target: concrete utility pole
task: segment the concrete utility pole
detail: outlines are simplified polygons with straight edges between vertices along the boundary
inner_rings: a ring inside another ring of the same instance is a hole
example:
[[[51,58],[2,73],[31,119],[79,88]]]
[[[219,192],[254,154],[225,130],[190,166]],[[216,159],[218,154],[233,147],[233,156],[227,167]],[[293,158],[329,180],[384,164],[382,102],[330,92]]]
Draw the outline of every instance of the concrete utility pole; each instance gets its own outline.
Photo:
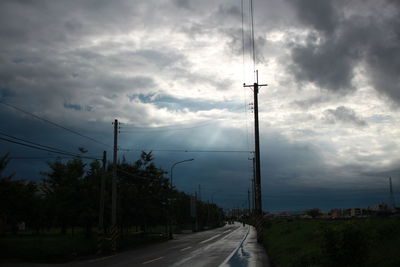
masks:
[[[252,160],[252,180],[251,178],[252,186],[252,215],[256,214],[255,213],[255,194],[256,190],[255,179],[256,175],[255,174],[255,157],[251,158],[248,159],[251,160]]]
[[[116,214],[117,210],[117,160],[118,153],[117,155],[118,147],[118,121],[119,120],[115,119],[114,124],[114,140],[113,161],[112,182],[112,201],[111,222],[111,233],[112,247],[112,251],[116,251],[117,245],[118,228],[117,227],[117,218]]]
[[[201,201],[202,200],[201,197],[201,186],[199,183],[198,188],[198,193],[199,191],[198,195],[198,199]]]
[[[390,204],[394,210],[395,207],[395,201],[393,193],[392,182],[392,180],[390,176],[389,178],[389,182],[390,198]]]
[[[250,195],[250,191],[248,188],[248,216],[250,216],[251,212],[250,213],[251,210],[251,206]]]
[[[195,231],[196,233],[199,229],[198,211],[197,206],[197,192],[195,192],[194,204],[195,210]]]
[[[100,195],[99,216],[98,237],[98,249],[97,253],[99,254],[102,253],[104,237],[104,217],[105,197],[105,180],[106,172],[107,152],[103,150],[103,157],[102,161],[103,167],[103,171],[101,174]]]
[[[262,207],[261,184],[261,179],[260,160],[260,156],[259,133],[259,128],[258,105],[258,96],[259,88],[263,86],[267,86],[267,84],[263,84],[259,85],[258,82],[258,71],[256,71],[256,82],[252,85],[248,85],[244,84],[243,87],[253,87],[254,95],[254,111],[255,143],[255,190],[256,188],[255,197],[255,211],[258,222],[256,226],[257,230],[257,239],[259,243],[261,243],[263,234],[262,233]]]

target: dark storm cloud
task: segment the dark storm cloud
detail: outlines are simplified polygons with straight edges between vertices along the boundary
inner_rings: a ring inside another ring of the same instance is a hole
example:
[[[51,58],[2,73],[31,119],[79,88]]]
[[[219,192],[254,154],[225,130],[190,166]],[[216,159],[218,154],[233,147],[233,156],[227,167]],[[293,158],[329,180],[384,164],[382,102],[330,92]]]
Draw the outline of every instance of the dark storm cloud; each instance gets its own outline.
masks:
[[[220,15],[225,17],[226,16],[232,16],[238,20],[241,18],[241,11],[239,6],[233,5],[220,5],[217,12]]]
[[[107,150],[110,148],[98,144],[81,137],[68,132],[4,105],[0,105],[0,122],[2,126],[0,132],[4,133],[40,144],[49,146],[77,154],[79,152],[78,147],[85,147],[88,151],[87,155],[93,156],[101,158],[103,150]],[[16,178],[21,179],[34,180],[38,181],[44,176],[40,173],[47,171],[47,162],[55,160],[54,158],[59,157],[66,161],[70,158],[64,155],[56,154],[6,142],[1,140],[0,147],[0,156],[10,151],[10,157],[51,157],[42,159],[12,159],[6,170],[7,173],[12,172],[16,172]],[[62,125],[96,139],[101,140],[107,144],[112,143],[112,126],[109,122],[105,123],[98,122],[96,123],[87,123],[82,127],[75,127],[67,122]],[[91,162],[86,159],[85,162]]]
[[[338,1],[290,1],[295,9],[299,19],[305,27],[310,27],[316,31],[308,33],[304,44],[294,43],[290,44],[292,63],[290,69],[299,81],[313,83],[323,88],[337,92],[345,93],[355,89],[353,82],[355,67],[361,64],[366,64],[368,77],[377,91],[388,97],[398,104],[400,103],[400,78],[398,74],[400,67],[400,19],[399,6],[393,2],[381,1],[381,5],[388,11],[375,14],[374,9],[368,10],[368,4],[374,1],[360,1],[349,3]],[[365,4],[367,7],[367,11],[362,9]]]
[[[324,111],[324,119],[327,123],[331,124],[340,123],[348,124],[356,126],[362,127],[367,125],[366,121],[365,121],[359,117],[353,109],[347,107],[341,106],[340,106],[335,109],[328,109]]]
[[[245,31],[242,39],[242,30],[239,28],[227,28],[220,30],[221,33],[229,38],[229,40],[227,43],[227,50],[231,52],[234,56],[240,56],[244,53],[246,57],[252,58],[253,54],[252,50],[251,35],[250,31]],[[255,43],[256,57],[255,59],[257,64],[264,63],[266,62],[266,58],[264,52],[267,48],[271,48],[270,52],[277,48],[268,47],[267,41],[264,37],[260,36],[255,36]],[[244,44],[244,50],[242,49]]]
[[[71,54],[69,58],[61,57],[57,54],[47,58],[44,57],[39,61],[35,63],[14,63],[8,60],[4,60],[0,59],[0,87],[4,88],[2,91],[2,97],[6,98],[25,97],[30,97],[31,102],[38,102],[42,101],[49,106],[66,100],[71,101],[88,101],[96,97],[104,96],[110,98],[117,94],[139,92],[149,88],[154,88],[156,83],[151,77],[140,75],[122,75],[108,72],[108,66],[112,65],[96,54],[92,53],[92,57],[91,61],[82,60],[82,54]],[[101,62],[104,64],[96,65],[96,62]],[[96,92],[92,95],[90,92]],[[7,93],[8,92],[13,92],[13,94]]]
[[[332,1],[319,1],[297,0],[292,0],[292,2],[295,7],[296,12],[299,18],[303,23],[327,34],[331,34],[335,29],[339,20],[337,11],[334,7]]]
[[[81,1],[48,1],[41,0],[37,1],[2,1],[2,7],[0,13],[0,34],[3,45],[18,43],[17,48],[23,46],[26,41],[36,45],[40,44],[45,47],[56,46],[63,46],[67,43],[72,43],[91,36],[107,30],[118,32],[127,30],[128,24],[126,22],[132,20],[139,8],[134,8],[134,3],[127,1],[95,1],[91,0]]]
[[[191,9],[189,8],[191,7],[190,0],[173,0],[173,1],[175,4],[176,5],[181,8]]]

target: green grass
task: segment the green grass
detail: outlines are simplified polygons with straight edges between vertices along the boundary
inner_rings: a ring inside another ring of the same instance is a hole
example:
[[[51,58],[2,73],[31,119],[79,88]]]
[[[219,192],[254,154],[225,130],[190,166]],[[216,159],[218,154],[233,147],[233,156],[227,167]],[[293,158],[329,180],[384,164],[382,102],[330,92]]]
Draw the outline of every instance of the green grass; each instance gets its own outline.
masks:
[[[308,266],[400,266],[400,255],[399,251],[400,239],[400,218],[367,218],[365,219],[337,220],[273,220],[266,222],[264,230],[264,244],[266,248],[273,265],[280,267],[291,266],[297,267]]]
[[[50,262],[54,263],[61,262],[66,262],[86,256],[95,254],[97,247],[96,234],[94,234],[88,239],[82,230],[76,230],[74,236],[70,232],[64,236],[54,229],[51,231],[39,234],[30,232],[20,233],[16,235],[8,234],[4,236],[0,237],[0,263],[11,262]],[[147,234],[141,233],[136,233],[132,230],[127,233],[124,233],[123,237],[119,240],[119,249],[122,250],[145,245],[166,240],[165,236],[159,233],[152,232]],[[105,247],[111,247],[110,241],[105,241]],[[110,252],[106,248],[105,253]]]

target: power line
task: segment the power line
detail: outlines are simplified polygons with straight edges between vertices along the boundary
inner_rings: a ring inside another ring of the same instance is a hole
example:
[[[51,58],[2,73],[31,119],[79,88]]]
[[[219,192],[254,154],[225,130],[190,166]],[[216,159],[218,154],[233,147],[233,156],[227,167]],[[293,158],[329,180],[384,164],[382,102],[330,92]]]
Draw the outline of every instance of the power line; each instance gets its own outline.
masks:
[[[0,136],[0,140],[1,140],[12,143],[17,144],[28,147],[32,148],[49,152],[59,154],[67,155],[69,156],[83,158],[96,160],[100,160],[102,159],[88,156],[84,156],[65,151],[60,150],[55,148],[53,149],[51,149],[45,148],[49,146],[43,146],[38,144],[36,145],[29,144],[28,142],[24,143],[17,141],[1,137]]]
[[[0,135],[3,135],[10,138],[17,140],[33,145],[42,147],[52,150],[57,151],[64,152],[66,151],[60,150],[60,149],[48,146],[39,144],[31,141],[29,141],[19,138],[12,136],[1,131],[0,130]]]
[[[256,59],[255,52],[255,48],[254,31],[254,15],[253,0],[250,0],[250,6],[251,24],[251,38],[253,54],[253,71],[255,72]]]
[[[125,149],[121,148],[118,150],[123,151],[131,152],[136,151],[146,151],[165,152],[173,152],[182,153],[180,152],[189,153],[253,153],[253,151],[243,150],[192,150],[166,149]]]
[[[243,1],[245,0],[241,0],[241,20],[242,26],[241,30],[242,38],[242,54],[243,76],[243,83],[245,80],[245,48],[244,31],[244,5]]]
[[[44,156],[42,157],[10,157],[11,160],[33,160],[50,159],[68,159],[72,157],[73,156],[69,157],[65,157],[53,156],[54,157],[48,156]]]
[[[104,143],[93,138],[82,134],[76,131],[63,126],[57,123],[51,121],[47,119],[41,117],[32,113],[15,106],[11,104],[0,101],[0,104],[2,104],[9,107],[26,114],[31,116],[37,119],[50,124],[57,127],[77,135],[81,137],[85,138],[99,144],[109,147],[112,147],[109,145]]]

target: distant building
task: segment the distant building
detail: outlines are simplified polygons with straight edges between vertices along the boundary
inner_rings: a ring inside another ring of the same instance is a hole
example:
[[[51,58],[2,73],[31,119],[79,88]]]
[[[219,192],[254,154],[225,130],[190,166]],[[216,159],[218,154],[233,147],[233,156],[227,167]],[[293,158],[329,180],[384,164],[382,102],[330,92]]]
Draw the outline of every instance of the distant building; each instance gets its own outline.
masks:
[[[341,209],[331,209],[329,213],[331,218],[339,218],[343,217],[343,210]]]
[[[359,217],[363,215],[362,210],[361,208],[351,208],[350,211],[350,216],[353,217]]]
[[[373,211],[374,212],[385,212],[389,210],[389,206],[387,204],[383,203],[379,203],[374,205],[370,207],[369,206],[369,210]]]

